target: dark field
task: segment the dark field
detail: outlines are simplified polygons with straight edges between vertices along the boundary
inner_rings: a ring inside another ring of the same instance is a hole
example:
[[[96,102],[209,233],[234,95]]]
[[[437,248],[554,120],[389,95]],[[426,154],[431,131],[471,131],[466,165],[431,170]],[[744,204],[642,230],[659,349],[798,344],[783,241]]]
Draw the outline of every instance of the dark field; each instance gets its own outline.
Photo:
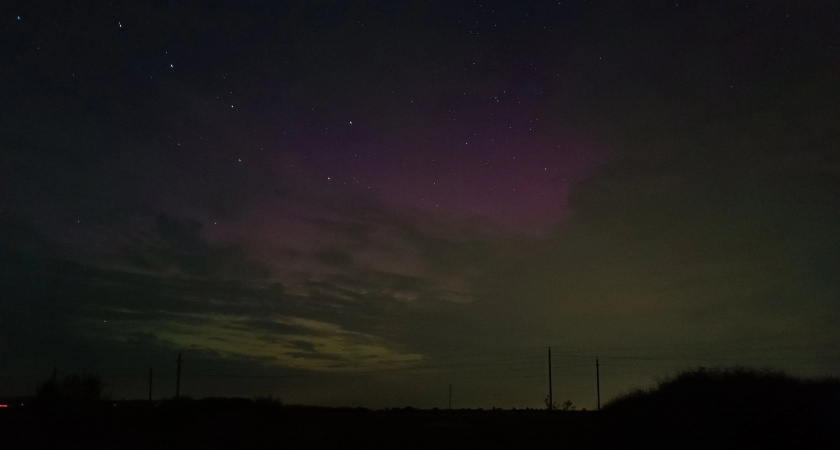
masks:
[[[479,449],[516,448],[612,449],[617,448],[743,448],[829,449],[840,448],[840,382],[836,380],[801,380],[777,373],[762,373],[740,370],[696,370],[663,382],[654,390],[633,392],[610,403],[600,412],[528,410],[420,410],[409,408],[372,411],[363,409],[290,406],[244,399],[213,399],[154,402],[70,402],[53,399],[51,403],[34,401],[25,407],[9,402],[11,407],[0,409],[1,448],[127,448],[131,449],[252,448],[474,448]]]
[[[699,417],[688,409],[671,411],[670,418],[637,416],[633,417],[607,412],[569,412],[490,410],[398,410],[376,411],[296,407],[262,408],[231,401],[197,401],[187,405],[160,404],[156,406],[128,405],[106,406],[43,411],[10,408],[0,412],[3,448],[155,449],[230,448],[412,448],[420,449],[457,448],[491,449],[552,447],[573,449],[646,448],[840,448],[837,416],[814,421],[810,414],[793,411],[783,417],[746,416],[735,419],[724,416],[717,420]]]
[[[248,407],[234,402],[200,402],[190,405],[161,405],[155,408],[131,407],[123,406],[89,409],[85,411],[55,411],[35,413],[21,410],[2,411],[3,440],[14,448],[515,448],[543,442],[574,443],[576,447],[593,437],[597,418],[591,413],[549,414],[544,411],[436,411],[402,410],[377,411],[303,408],[291,407],[264,409]]]

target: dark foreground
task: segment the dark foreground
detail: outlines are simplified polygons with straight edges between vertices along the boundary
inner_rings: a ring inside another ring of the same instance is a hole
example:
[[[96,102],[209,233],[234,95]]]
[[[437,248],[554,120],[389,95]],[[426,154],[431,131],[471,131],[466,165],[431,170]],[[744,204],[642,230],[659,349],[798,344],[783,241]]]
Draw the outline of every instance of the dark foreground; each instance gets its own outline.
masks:
[[[0,448],[109,449],[212,449],[311,448],[506,449],[551,447],[568,449],[667,448],[840,448],[837,416],[816,422],[808,413],[805,421],[793,410],[785,417],[744,417],[738,420],[711,421],[694,417],[690,411],[671,411],[671,419],[634,417],[612,412],[487,411],[403,410],[376,411],[257,405],[247,401],[218,400],[152,404],[117,403],[46,409],[12,408],[0,410]]]
[[[516,448],[532,442],[581,441],[592,437],[593,416],[586,414],[574,414],[561,418],[538,411],[430,411],[408,410],[372,411],[349,409],[329,409],[298,407],[260,408],[227,401],[197,401],[187,405],[164,404],[151,408],[119,406],[108,408],[87,408],[83,411],[1,411],[0,416],[3,439],[12,448],[180,448],[426,448]],[[573,429],[581,434],[580,439],[567,435]]]
[[[840,379],[802,380],[781,373],[738,369],[702,369],[681,373],[652,390],[632,392],[611,402],[600,412],[525,410],[418,410],[409,408],[382,411],[285,406],[276,403],[243,399],[217,399],[164,401],[159,403],[83,401],[58,391],[21,408],[19,400],[0,410],[0,448],[77,449],[277,449],[352,448],[375,449],[509,449],[549,447],[567,449],[840,449]]]

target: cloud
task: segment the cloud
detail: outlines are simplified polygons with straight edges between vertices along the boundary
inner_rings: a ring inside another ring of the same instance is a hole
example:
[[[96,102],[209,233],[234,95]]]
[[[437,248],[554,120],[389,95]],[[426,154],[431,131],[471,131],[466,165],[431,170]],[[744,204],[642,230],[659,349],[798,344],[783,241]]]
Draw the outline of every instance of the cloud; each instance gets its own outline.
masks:
[[[524,335],[540,336],[571,345],[621,344],[656,345],[704,336],[709,340],[774,334],[780,331],[825,333],[830,328],[826,319],[840,312],[831,287],[840,284],[840,273],[829,268],[840,266],[840,210],[836,209],[839,168],[834,150],[837,136],[826,136],[826,124],[819,120],[803,122],[788,119],[816,94],[811,91],[807,97],[792,100],[779,110],[764,110],[754,115],[724,115],[705,122],[688,125],[664,114],[643,133],[638,130],[621,130],[614,142],[617,158],[576,187],[572,200],[572,218],[538,246],[516,256],[499,258],[497,267],[481,275],[484,294],[477,295],[495,318],[505,318]],[[756,94],[751,107],[776,101]],[[826,114],[835,109],[814,98]],[[798,141],[808,135],[808,149]]]
[[[216,355],[220,358],[253,360],[267,366],[313,371],[354,371],[392,368],[423,360],[421,355],[405,351],[391,343],[370,334],[347,330],[338,324],[300,317],[277,315],[255,321],[254,317],[194,312],[168,315],[166,319],[119,319],[110,323],[86,319],[79,322],[78,326],[97,336],[109,335],[114,340],[126,340],[139,334],[150,336],[163,345],[177,349],[192,349]],[[116,327],[116,332],[105,330]]]
[[[140,241],[123,249],[123,255],[126,261],[139,269],[170,275],[174,274],[188,277],[234,279],[242,280],[253,279],[265,279],[271,276],[271,269],[264,264],[249,258],[242,247],[237,245],[212,243],[202,236],[203,224],[196,220],[187,218],[181,219],[171,217],[161,212],[155,219],[152,230],[154,238]]]
[[[316,252],[315,256],[319,261],[330,266],[340,268],[349,268],[352,264],[353,260],[352,255],[348,252],[333,248]]]

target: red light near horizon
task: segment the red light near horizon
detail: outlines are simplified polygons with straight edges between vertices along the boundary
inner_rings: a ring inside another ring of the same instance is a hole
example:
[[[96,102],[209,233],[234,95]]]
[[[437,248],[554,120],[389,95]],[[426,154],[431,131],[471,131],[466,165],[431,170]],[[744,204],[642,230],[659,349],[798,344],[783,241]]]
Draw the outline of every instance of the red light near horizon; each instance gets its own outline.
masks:
[[[0,408],[6,408],[9,406],[6,404],[0,404]]]

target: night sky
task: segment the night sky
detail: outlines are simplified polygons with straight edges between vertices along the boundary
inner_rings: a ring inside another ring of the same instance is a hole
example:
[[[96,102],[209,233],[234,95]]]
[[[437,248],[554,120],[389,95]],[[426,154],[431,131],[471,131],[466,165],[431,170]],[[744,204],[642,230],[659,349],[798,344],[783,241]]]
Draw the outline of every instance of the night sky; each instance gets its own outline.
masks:
[[[195,397],[275,395],[286,402],[322,405],[446,407],[450,381],[454,407],[541,407],[548,390],[546,350],[552,346],[554,399],[595,408],[595,358],[600,357],[602,401],[688,367],[726,365],[776,368],[807,376],[840,375],[840,5],[833,1],[364,1],[4,1],[0,7],[0,395],[30,395],[52,372],[100,374],[111,398],[145,398],[149,368],[155,368],[155,398],[172,397],[177,353],[183,351],[182,394]]]

